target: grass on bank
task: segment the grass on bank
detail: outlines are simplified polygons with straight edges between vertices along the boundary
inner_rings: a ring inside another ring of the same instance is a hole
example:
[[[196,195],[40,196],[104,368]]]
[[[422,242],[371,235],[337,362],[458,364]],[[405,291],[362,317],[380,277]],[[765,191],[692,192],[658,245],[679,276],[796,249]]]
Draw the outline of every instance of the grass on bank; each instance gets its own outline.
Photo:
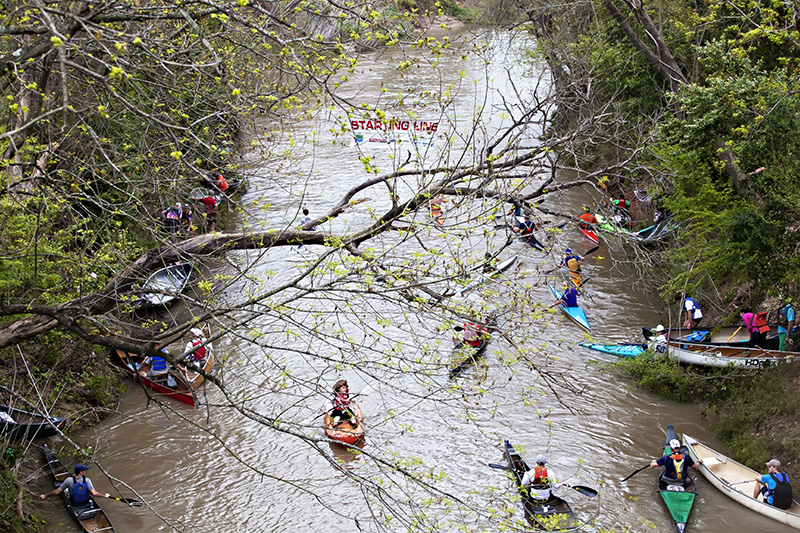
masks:
[[[707,368],[682,365],[672,360],[647,352],[636,359],[622,359],[604,366],[602,370],[608,373],[625,376],[633,380],[634,385],[677,402],[698,402],[706,404],[705,413],[712,411],[718,416],[713,428],[725,444],[730,457],[760,472],[765,472],[764,463],[774,457],[780,460],[791,477],[800,475],[800,468],[797,463],[800,458],[800,364],[789,363],[760,370],[741,368]]]

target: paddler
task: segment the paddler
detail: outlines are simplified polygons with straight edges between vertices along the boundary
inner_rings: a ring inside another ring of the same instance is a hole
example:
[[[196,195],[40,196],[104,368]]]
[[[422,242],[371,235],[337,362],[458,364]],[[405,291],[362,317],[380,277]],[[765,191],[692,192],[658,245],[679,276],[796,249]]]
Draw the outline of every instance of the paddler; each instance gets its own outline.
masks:
[[[563,285],[563,292],[560,298],[557,299],[548,309],[562,304],[568,307],[578,307],[577,301],[578,293],[577,288],[571,287],[565,282]]]
[[[354,412],[358,411],[356,402],[349,397],[349,387],[346,380],[342,379],[334,383],[333,390],[335,395],[332,401],[326,403],[325,407],[326,411],[333,419],[333,426],[336,427],[341,423],[348,421],[353,428],[358,427],[358,420]]]
[[[519,224],[516,228],[511,228],[522,236],[531,235],[536,228],[535,224],[527,215],[516,217]]]
[[[649,468],[655,468],[662,465],[665,469],[662,479],[665,482],[663,488],[660,481],[660,490],[666,490],[666,485],[680,482],[685,486],[692,483],[691,479],[688,475],[688,465],[697,471],[703,462],[701,457],[695,462],[685,450],[682,450],[680,441],[676,439],[669,440],[670,453],[658,459],[653,459]]]
[[[521,482],[522,486],[529,490],[529,498],[541,501],[545,501],[551,499],[551,493],[552,481],[545,466],[547,461],[545,455],[539,454],[536,458],[536,465],[533,469],[526,471]]]

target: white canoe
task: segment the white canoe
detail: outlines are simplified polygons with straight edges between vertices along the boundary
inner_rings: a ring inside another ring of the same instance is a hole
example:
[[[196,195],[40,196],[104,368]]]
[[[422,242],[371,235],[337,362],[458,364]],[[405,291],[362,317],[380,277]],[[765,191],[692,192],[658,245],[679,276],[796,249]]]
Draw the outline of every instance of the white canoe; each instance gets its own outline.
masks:
[[[755,481],[761,474],[719,453],[684,433],[683,442],[693,460],[702,458],[704,462],[700,467],[700,471],[709,482],[729,497],[748,508],[775,520],[788,525],[796,529],[800,529],[800,504],[795,500],[792,507],[788,510],[782,510],[752,497]]]
[[[772,365],[800,361],[800,352],[785,352],[755,348],[699,344],[676,341],[668,341],[668,356],[683,363],[705,366],[724,367],[728,365],[753,368],[761,368]]]
[[[518,256],[515,255],[505,260],[497,265],[494,270],[487,274],[483,275],[460,290],[459,293],[462,296],[471,290],[482,285],[502,272],[506,270],[517,260]]]

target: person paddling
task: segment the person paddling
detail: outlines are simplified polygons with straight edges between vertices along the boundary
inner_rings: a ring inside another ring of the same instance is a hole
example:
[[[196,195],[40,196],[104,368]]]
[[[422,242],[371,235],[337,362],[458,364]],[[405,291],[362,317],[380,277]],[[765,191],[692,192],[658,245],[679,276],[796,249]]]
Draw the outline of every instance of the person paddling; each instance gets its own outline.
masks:
[[[354,414],[358,409],[355,401],[350,398],[349,393],[349,387],[346,380],[342,379],[334,383],[333,390],[335,395],[332,401],[326,403],[325,407],[326,411],[333,420],[333,427],[337,427],[340,423],[349,422],[352,427],[356,428],[359,422],[357,416]]]
[[[552,308],[558,305],[564,305],[567,307],[578,307],[577,296],[578,298],[578,292],[576,288],[572,287],[568,287],[567,282],[563,286],[563,292],[559,299],[556,300],[548,309]]]
[[[91,500],[90,496],[98,497],[111,498],[109,493],[104,494],[97,491],[93,486],[92,481],[84,473],[89,470],[86,465],[79,464],[74,467],[75,475],[66,478],[59,487],[52,491],[39,496],[41,500],[60,494],[65,490],[69,490],[71,504],[76,511],[84,510],[84,508],[91,508]]]
[[[526,471],[522,479],[521,483],[524,488],[528,489],[530,498],[535,500],[546,501],[551,498],[551,489],[553,484],[545,465],[547,461],[546,455],[540,454],[535,458],[536,465],[533,469]]]
[[[665,490],[667,485],[680,482],[684,487],[694,483],[688,475],[688,467],[698,470],[703,462],[702,457],[694,462],[686,451],[681,448],[680,440],[674,439],[669,441],[670,453],[658,459],[651,460],[650,468],[655,468],[661,465],[665,469],[659,482],[660,490]]]

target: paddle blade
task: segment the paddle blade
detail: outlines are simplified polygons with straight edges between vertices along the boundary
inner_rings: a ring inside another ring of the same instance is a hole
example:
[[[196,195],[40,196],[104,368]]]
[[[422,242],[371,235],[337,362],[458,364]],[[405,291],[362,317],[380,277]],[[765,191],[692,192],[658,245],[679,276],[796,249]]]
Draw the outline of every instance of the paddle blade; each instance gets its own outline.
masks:
[[[513,469],[507,466],[498,464],[489,463],[488,466],[491,468],[504,470],[509,471],[513,471]]]
[[[571,486],[571,488],[584,495],[588,497],[595,497],[599,494],[596,490],[589,487],[577,485],[578,486]]]
[[[620,481],[626,481],[635,475],[644,470],[648,468],[649,468],[650,464],[646,466],[641,468],[633,472],[629,475]]]
[[[135,507],[141,507],[143,503],[139,501],[134,499],[123,498],[123,501],[129,505]]]
[[[599,249],[600,247],[600,245],[598,245],[585,252],[585,254],[583,255],[587,256],[592,253],[593,253]]]

